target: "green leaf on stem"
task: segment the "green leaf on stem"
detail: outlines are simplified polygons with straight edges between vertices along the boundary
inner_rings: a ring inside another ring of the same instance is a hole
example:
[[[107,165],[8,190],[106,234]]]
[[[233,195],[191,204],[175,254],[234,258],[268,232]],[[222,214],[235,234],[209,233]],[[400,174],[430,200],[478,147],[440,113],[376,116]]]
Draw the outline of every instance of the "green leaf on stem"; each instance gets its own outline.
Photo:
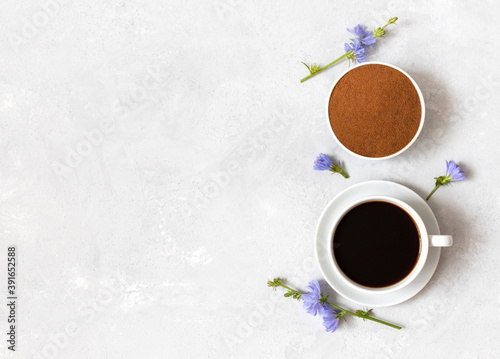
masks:
[[[299,300],[301,297],[302,293],[295,290],[290,290],[284,294],[284,297],[292,297],[294,299]]]
[[[357,310],[356,313],[357,315],[358,313],[359,317],[363,318],[363,320],[367,320],[366,319],[371,317],[370,314],[373,309],[370,309],[366,311],[361,310]]]
[[[315,63],[314,63],[311,65],[310,66],[303,62],[302,62],[308,69],[310,73],[310,75],[313,75],[319,71],[320,67]]]
[[[275,278],[271,281],[268,281],[267,284],[268,287],[272,287],[274,291],[276,288],[282,285],[282,282],[280,278]]]

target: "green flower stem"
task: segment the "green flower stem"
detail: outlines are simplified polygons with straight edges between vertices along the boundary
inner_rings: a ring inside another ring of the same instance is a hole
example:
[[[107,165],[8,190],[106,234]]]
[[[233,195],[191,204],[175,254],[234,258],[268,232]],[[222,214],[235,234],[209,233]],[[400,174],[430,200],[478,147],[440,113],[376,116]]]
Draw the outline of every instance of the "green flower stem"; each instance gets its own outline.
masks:
[[[388,23],[384,25],[381,29],[383,30],[389,25],[395,22],[391,22],[389,21]]]
[[[324,302],[333,307],[340,310],[343,314],[347,314],[358,317],[364,319],[370,320],[399,330],[403,328],[402,327],[383,321],[372,317],[368,314],[361,314],[352,312],[325,300]],[[276,281],[272,282],[271,286],[275,287],[280,286],[290,291],[297,292],[299,292],[298,291],[290,287],[283,284],[281,280]],[[269,286],[269,281],[268,284]]]
[[[429,200],[429,199],[439,187],[441,184],[437,184],[435,187],[428,196],[427,195],[426,201]]]
[[[327,65],[319,69],[315,72],[310,74],[302,79],[301,78],[301,83],[302,83],[310,78],[315,75],[326,69],[339,61],[344,58],[352,51],[348,51],[350,52],[344,54],[340,57]]]
[[[288,289],[290,291],[294,291],[299,292],[294,289],[285,285],[282,283],[280,283],[280,286],[286,288],[284,289]]]
[[[345,178],[346,178],[346,179],[350,177],[341,170],[339,173]]]
[[[330,302],[326,301],[327,304],[335,308],[340,310],[345,313],[351,315],[364,319],[370,320],[399,330],[403,328],[402,327],[383,321],[372,317],[368,315],[364,315],[352,312],[338,306]]]
[[[338,166],[335,165],[334,164],[333,169],[329,170],[333,173],[331,174],[336,173],[337,173],[341,174],[345,179],[349,178],[349,176]]]

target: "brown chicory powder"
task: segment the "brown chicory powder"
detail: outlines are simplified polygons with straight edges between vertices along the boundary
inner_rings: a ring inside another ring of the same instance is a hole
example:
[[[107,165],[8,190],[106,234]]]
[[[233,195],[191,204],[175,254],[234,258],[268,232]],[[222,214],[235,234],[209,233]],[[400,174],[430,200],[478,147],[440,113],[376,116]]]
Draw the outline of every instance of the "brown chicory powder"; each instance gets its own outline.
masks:
[[[392,67],[376,64],[372,64],[357,67],[350,71],[339,80],[332,92],[328,109],[330,124],[338,140],[346,147],[357,154],[368,157],[384,157],[396,153],[405,147],[413,138],[417,132],[421,121],[421,103],[417,92],[413,84],[407,76]]]

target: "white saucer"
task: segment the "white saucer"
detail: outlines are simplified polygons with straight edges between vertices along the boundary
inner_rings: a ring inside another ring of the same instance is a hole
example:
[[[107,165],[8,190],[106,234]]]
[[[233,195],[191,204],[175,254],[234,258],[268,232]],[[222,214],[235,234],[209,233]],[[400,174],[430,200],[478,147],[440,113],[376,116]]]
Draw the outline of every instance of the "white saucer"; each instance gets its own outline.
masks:
[[[396,183],[387,181],[367,181],[349,187],[334,197],[326,207],[321,215],[316,229],[315,252],[321,271],[325,279],[336,292],[353,302],[370,307],[381,307],[394,305],[406,301],[422,290],[429,281],[437,268],[440,256],[441,248],[437,247],[430,247],[427,260],[422,270],[415,280],[401,289],[394,292],[383,294],[369,294],[347,285],[338,277],[332,268],[328,258],[331,254],[331,250],[328,246],[334,219],[340,211],[356,200],[367,196],[382,195],[393,197],[405,202],[415,209],[425,223],[429,235],[439,235],[440,231],[436,218],[428,205],[418,194],[406,187]]]

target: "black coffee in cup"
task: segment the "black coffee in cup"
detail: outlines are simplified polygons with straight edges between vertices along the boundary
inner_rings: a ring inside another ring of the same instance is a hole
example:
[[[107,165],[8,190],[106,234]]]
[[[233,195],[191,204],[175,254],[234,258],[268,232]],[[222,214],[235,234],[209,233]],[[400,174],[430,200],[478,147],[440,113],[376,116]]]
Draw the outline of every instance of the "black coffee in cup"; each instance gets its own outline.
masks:
[[[376,288],[386,287],[397,283],[402,280],[412,271],[416,264],[420,253],[420,236],[418,228],[409,214],[401,208],[391,203],[379,201],[374,201],[361,204],[351,209],[340,221],[333,236],[333,254],[339,268],[345,275],[354,282],[364,286]]]

